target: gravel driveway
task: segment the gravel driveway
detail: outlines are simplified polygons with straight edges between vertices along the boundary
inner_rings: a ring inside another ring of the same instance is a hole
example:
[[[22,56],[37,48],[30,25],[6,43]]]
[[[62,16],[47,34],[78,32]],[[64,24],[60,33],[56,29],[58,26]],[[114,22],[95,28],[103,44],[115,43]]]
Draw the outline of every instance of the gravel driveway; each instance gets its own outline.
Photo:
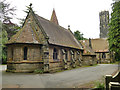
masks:
[[[62,72],[51,74],[42,74],[26,73],[10,73],[3,71],[2,76],[3,81],[2,82],[2,87],[5,88],[69,88],[77,86],[82,84],[87,83],[91,81],[97,80],[106,75],[107,74],[111,74],[118,69],[118,65],[114,64],[98,64],[100,65],[89,67],[79,68],[75,69]]]

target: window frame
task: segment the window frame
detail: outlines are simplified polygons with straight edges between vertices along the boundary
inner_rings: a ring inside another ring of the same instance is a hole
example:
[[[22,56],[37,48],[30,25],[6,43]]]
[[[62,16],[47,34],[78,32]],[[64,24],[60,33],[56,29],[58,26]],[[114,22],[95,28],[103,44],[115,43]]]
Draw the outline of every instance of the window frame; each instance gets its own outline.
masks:
[[[12,59],[13,61],[14,54],[14,50],[15,49],[11,48],[11,53]]]
[[[28,47],[25,46],[23,50],[23,59],[26,60],[27,60],[28,56],[27,58],[28,51]]]
[[[64,48],[65,54],[65,58],[68,62],[68,51],[65,49]]]
[[[105,59],[106,58],[106,54],[104,53],[102,53],[102,58]]]
[[[55,47],[53,50],[53,60],[57,61],[58,59],[58,51]]]

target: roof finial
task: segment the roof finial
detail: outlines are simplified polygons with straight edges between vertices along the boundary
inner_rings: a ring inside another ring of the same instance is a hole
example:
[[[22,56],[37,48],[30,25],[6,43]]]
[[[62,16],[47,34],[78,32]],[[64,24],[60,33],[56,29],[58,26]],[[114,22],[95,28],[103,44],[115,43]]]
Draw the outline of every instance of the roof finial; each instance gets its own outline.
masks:
[[[70,25],[68,25],[68,30],[70,30]]]
[[[32,4],[31,2],[29,6],[30,6],[31,8]]]

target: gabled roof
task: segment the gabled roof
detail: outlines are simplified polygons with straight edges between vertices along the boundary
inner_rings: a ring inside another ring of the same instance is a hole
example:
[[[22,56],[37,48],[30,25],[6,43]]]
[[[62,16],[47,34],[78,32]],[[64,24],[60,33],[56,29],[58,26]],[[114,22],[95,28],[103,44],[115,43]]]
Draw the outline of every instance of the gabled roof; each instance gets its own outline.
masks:
[[[41,17],[33,12],[31,15],[33,15],[33,18],[34,16],[36,22],[41,30],[43,30],[45,37],[47,37],[48,35],[49,40],[48,38],[48,43],[50,44],[57,45],[61,46],[74,48],[78,49],[82,49],[82,47],[79,42],[78,42],[74,36],[71,32],[71,31],[60,26],[52,22]],[[32,28],[30,23],[28,23],[22,26],[24,27],[18,32],[16,33],[18,34],[14,35],[8,43],[30,43],[37,44],[41,44],[40,37],[38,36],[39,32],[35,32],[37,31]]]
[[[57,17],[55,11],[55,9],[53,9],[52,15],[50,21],[58,25],[59,25]]]
[[[102,38],[99,38],[95,39],[91,39],[92,48],[94,51],[95,52],[109,52],[109,44],[107,40],[108,39]],[[86,40],[86,42],[89,46],[89,40]]]
[[[32,28],[30,24],[31,23],[27,23],[27,24],[23,26],[23,28],[16,33],[8,42],[9,43],[31,43],[38,44],[39,43],[40,45],[40,42],[37,37],[36,31],[33,29]]]
[[[88,40],[80,40],[81,43],[84,49],[83,55],[95,55],[95,54],[92,48],[90,48],[86,41]]]

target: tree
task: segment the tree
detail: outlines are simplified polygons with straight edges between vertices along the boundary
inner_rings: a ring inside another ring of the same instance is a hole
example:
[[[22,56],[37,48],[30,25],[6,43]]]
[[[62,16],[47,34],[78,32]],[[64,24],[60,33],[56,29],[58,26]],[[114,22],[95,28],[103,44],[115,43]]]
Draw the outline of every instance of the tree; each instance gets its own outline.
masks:
[[[2,30],[2,33],[0,33],[0,37],[1,43],[2,43],[0,47],[1,47],[2,51],[1,49],[0,53],[2,53],[1,58],[0,56],[0,60],[2,60],[2,63],[6,63],[7,55],[7,53],[6,46],[3,44],[7,43],[8,39],[6,30]]]
[[[7,32],[12,32],[14,31],[10,31],[14,29],[14,27],[11,27],[11,30],[10,27],[11,26],[7,25],[10,20],[11,20],[13,15],[15,15],[14,12],[16,10],[15,7],[10,8],[10,4],[5,1],[7,0],[2,0],[4,1],[0,1],[0,25],[1,23],[2,27],[0,27],[2,30],[1,32],[0,30],[0,43],[1,41],[0,48],[1,50],[0,55],[1,53],[0,57],[1,55],[0,60],[4,61],[1,63],[6,63],[7,55],[6,57],[7,53],[5,44],[7,43],[8,39],[8,35],[9,33]]]
[[[109,34],[108,32],[109,37],[109,39],[108,37],[110,51],[115,52],[115,58],[116,60],[120,60],[120,1],[116,1],[118,2],[114,2],[112,5],[112,9],[111,18],[109,24],[110,29],[109,27]]]
[[[15,7],[10,8],[10,4],[5,1],[7,0],[2,0],[1,2],[0,0],[0,4],[2,12],[0,12],[2,17],[2,21],[3,23],[8,22],[11,18],[12,20],[12,16],[15,15],[14,11],[16,10]]]
[[[30,10],[31,9],[32,9],[31,5],[32,7],[32,3],[31,2],[29,6],[26,6],[26,10],[23,11],[26,13],[27,16]],[[18,20],[20,20],[19,24],[20,22],[20,27],[22,27],[25,21],[25,18],[18,18]],[[35,12],[35,11],[34,10],[34,12]]]
[[[75,36],[77,40],[85,40],[87,38],[84,38],[82,33],[81,32],[77,30],[77,31],[74,32],[74,36]]]

